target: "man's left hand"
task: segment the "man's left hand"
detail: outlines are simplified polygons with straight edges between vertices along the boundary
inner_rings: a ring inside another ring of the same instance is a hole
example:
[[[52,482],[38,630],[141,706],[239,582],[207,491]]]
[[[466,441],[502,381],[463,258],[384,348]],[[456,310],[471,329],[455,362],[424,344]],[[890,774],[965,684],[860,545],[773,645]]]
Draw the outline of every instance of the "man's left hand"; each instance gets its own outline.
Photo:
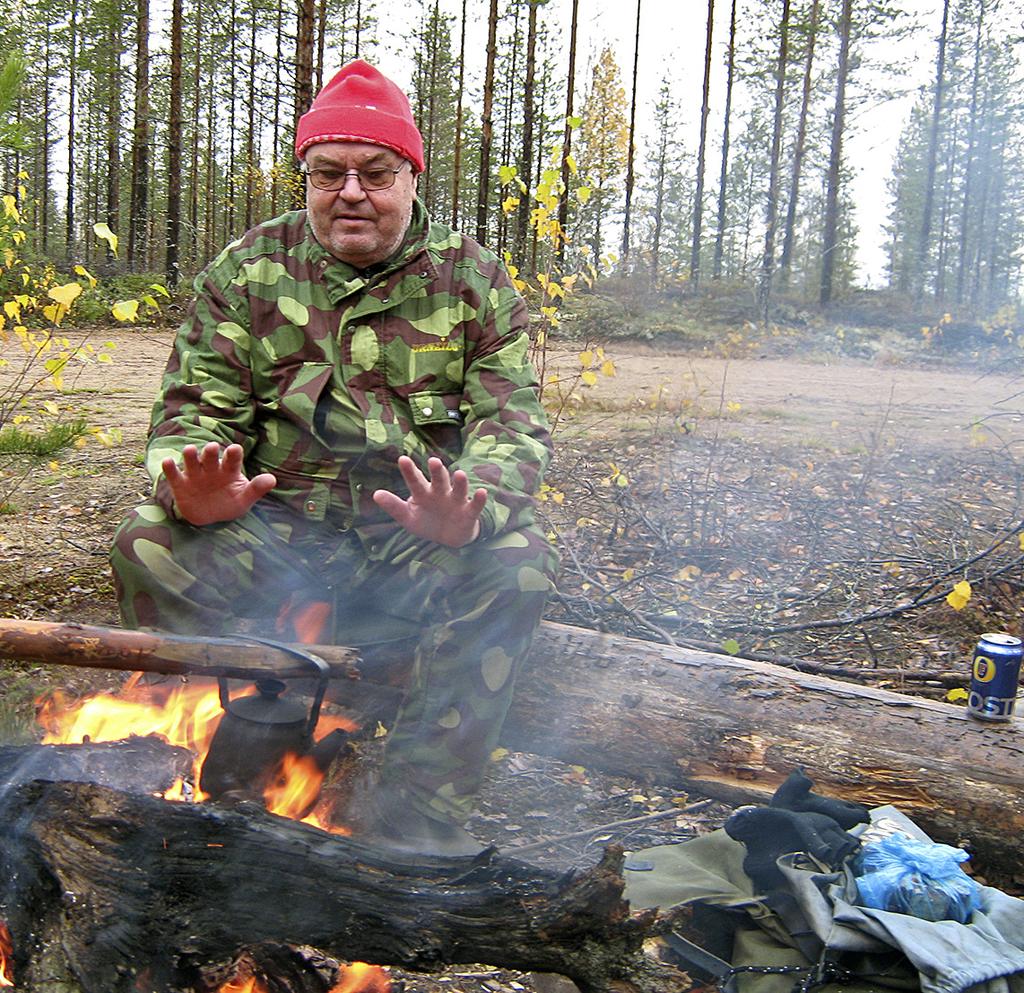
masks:
[[[468,478],[461,469],[450,474],[441,459],[433,457],[428,460],[429,480],[420,470],[412,459],[403,455],[398,460],[399,470],[411,494],[407,500],[387,490],[376,490],[373,495],[374,502],[391,516],[405,529],[418,537],[454,548],[462,547],[476,539],[480,531],[480,518],[487,499],[486,489],[478,488],[470,497]]]

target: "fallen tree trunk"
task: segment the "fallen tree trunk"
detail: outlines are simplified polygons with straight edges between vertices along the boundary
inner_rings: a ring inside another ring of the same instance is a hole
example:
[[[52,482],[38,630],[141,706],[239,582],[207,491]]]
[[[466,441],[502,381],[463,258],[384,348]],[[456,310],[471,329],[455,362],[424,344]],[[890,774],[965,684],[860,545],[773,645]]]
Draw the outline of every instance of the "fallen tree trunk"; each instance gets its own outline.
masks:
[[[795,767],[803,766],[820,792],[870,805],[894,803],[937,838],[950,843],[966,841],[981,861],[1002,871],[1019,872],[1022,864],[1017,841],[1024,829],[1024,723],[1019,718],[997,725],[972,720],[962,708],[742,659],[668,646],[547,622],[540,629],[517,684],[516,694],[503,735],[504,745],[736,803],[765,801]],[[363,677],[333,685],[331,696],[364,713],[381,704],[392,688],[382,686],[388,667],[354,662],[352,650],[335,646],[309,646],[330,665]],[[0,656],[12,648],[0,623]],[[304,670],[292,661],[294,675]]]
[[[656,783],[673,785],[732,803],[764,803],[795,767],[802,766],[822,793],[870,805],[894,804],[939,840],[955,844],[965,841],[983,865],[1018,874],[1023,866],[1019,840],[1024,831],[1024,720],[995,724],[974,720],[961,708],[727,656],[676,648],[562,625],[544,623],[520,679],[502,740],[509,747],[536,752]]]
[[[0,915],[7,920],[14,943],[17,989],[50,991],[55,961],[64,965],[65,977],[85,993],[196,989],[212,963],[229,961],[241,947],[265,942],[310,946],[342,958],[429,970],[448,963],[477,962],[527,970],[560,972],[590,991],[606,988],[613,980],[642,975],[647,967],[640,947],[651,915],[630,917],[622,897],[621,850],[609,850],[600,864],[583,872],[556,872],[504,857],[491,849],[474,858],[435,858],[380,849],[266,813],[257,806],[176,803],[81,783],[35,781],[4,792],[0,807]]]

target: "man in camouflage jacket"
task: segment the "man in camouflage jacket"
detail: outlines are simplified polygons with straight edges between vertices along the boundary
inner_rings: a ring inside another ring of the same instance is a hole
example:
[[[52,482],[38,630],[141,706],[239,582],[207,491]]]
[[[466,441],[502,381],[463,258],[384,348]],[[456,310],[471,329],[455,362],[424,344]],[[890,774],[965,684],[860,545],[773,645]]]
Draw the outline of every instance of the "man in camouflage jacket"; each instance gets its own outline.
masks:
[[[259,226],[226,248],[196,281],[194,310],[179,332],[154,409],[147,459],[155,496],[132,512],[115,537],[112,559],[125,624],[216,635],[241,629],[287,640],[373,644],[411,635],[417,638],[411,682],[387,741],[378,781],[361,795],[363,829],[384,844],[450,853],[480,849],[462,829],[511,699],[514,676],[540,619],[556,565],[553,550],[534,522],[532,500],[550,456],[550,440],[528,352],[527,311],[496,257],[467,238],[430,220],[415,194],[423,147],[403,93],[373,68],[358,60],[338,72],[298,124],[296,148],[307,175],[307,207]]]

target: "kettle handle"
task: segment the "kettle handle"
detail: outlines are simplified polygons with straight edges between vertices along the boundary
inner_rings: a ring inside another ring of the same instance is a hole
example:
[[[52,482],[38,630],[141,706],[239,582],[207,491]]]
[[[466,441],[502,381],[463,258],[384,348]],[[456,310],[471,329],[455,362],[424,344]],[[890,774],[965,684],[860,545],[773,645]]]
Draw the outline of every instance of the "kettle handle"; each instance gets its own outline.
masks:
[[[309,662],[317,670],[318,682],[305,731],[306,738],[311,740],[319,719],[321,706],[326,692],[330,671],[329,667],[323,658],[298,646],[256,636],[236,636],[247,642],[262,644],[282,651]],[[227,679],[219,676],[218,681],[221,706],[227,711],[228,696]]]

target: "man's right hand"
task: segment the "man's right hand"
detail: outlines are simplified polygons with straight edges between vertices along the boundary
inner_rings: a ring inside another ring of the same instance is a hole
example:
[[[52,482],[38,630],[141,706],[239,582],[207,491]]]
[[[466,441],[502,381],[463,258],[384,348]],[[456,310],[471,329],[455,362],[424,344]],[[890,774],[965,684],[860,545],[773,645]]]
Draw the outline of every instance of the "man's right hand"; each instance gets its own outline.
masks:
[[[174,498],[176,511],[181,518],[196,526],[234,520],[243,515],[276,485],[276,476],[265,472],[249,480],[242,471],[243,449],[239,444],[228,445],[221,455],[221,446],[215,442],[209,442],[200,453],[194,445],[187,445],[182,452],[182,465],[180,469],[173,457],[163,459],[161,466]]]

